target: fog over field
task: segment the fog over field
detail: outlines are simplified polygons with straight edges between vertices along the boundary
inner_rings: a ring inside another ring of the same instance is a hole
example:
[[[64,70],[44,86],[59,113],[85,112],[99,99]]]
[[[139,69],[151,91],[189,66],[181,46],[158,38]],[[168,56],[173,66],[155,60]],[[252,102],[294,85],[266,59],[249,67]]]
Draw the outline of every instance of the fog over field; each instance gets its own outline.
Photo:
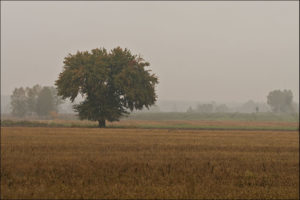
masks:
[[[0,139],[1,199],[213,199],[296,199],[299,195],[299,1],[84,1],[1,1],[1,99],[0,113],[1,135]]]
[[[47,2],[1,2],[1,95],[10,95],[15,87],[30,86],[37,84],[53,86],[55,81],[62,70],[64,57],[71,53],[102,47],[109,49],[119,46],[123,48],[128,48],[135,54],[140,54],[151,64],[150,68],[159,78],[157,89],[158,100],[190,101],[245,102],[251,99],[260,102],[266,102],[266,97],[271,90],[278,89],[291,89],[294,95],[294,101],[299,102],[299,2],[294,1],[284,2],[252,2],[246,1],[232,2],[121,2]]]

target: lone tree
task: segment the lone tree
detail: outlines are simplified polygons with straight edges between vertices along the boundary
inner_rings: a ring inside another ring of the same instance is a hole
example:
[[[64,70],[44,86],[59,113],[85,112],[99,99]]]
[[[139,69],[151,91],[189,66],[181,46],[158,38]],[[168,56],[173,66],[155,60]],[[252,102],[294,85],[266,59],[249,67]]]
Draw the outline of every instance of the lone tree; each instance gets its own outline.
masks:
[[[79,92],[84,99],[82,102],[73,106],[74,110],[79,114],[80,119],[86,119],[99,122],[99,127],[105,127],[105,121],[118,121],[120,117],[129,114],[128,110],[132,111],[135,109],[141,110],[144,106],[147,108],[155,103],[157,97],[155,93],[155,86],[158,82],[156,75],[149,72],[152,70],[146,70],[145,67],[151,65],[139,56],[133,55],[128,49],[124,49],[117,47],[109,52],[104,48],[94,49],[90,52],[86,51],[82,52],[78,51],[75,55],[69,54],[64,60],[64,69],[55,83],[57,87],[58,93],[64,99],[69,98],[73,103]]]
[[[267,97],[267,102],[271,107],[274,113],[275,112],[292,112],[294,111],[293,104],[293,95],[291,90],[282,90],[284,91],[278,90],[274,90],[270,92]]]

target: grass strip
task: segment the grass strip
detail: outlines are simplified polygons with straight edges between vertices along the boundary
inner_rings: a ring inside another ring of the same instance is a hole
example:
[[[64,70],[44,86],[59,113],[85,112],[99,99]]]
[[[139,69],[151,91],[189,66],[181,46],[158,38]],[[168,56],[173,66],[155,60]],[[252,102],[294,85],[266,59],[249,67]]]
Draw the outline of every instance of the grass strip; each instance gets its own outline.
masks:
[[[108,125],[107,128],[120,128],[129,129],[127,128],[134,129],[168,129],[191,130],[244,130],[267,131],[298,131],[300,127],[290,126],[280,126],[282,127],[274,126],[254,126],[256,127],[248,126],[215,126],[195,125],[185,124],[163,125],[153,125],[141,124],[139,125]],[[91,124],[69,123],[62,123],[48,122],[26,121],[3,120],[1,123],[1,127],[51,127],[74,128],[98,128],[97,124]]]

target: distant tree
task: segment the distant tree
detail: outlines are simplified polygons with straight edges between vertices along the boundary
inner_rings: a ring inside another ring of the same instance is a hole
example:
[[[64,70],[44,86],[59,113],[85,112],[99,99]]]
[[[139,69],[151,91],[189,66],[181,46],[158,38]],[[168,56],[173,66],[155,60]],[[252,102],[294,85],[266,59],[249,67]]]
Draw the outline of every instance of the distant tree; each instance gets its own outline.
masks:
[[[192,113],[193,111],[192,107],[190,105],[186,112],[188,113]]]
[[[293,109],[295,112],[299,112],[299,104],[295,102],[293,102],[293,106],[292,104]]]
[[[241,106],[239,110],[240,112],[251,113],[255,112],[256,111],[257,103],[256,103],[252,100],[250,100],[248,101]]]
[[[274,90],[269,93],[267,97],[267,102],[271,107],[274,113],[275,112],[292,112],[294,111],[293,106],[293,95],[291,90],[282,90],[284,91],[278,90]]]
[[[196,111],[202,113],[212,113],[213,111],[213,104],[199,104],[197,107]]]
[[[50,114],[50,111],[54,111],[56,109],[55,106],[54,98],[51,89],[48,87],[43,87],[43,88],[39,93],[37,98],[36,107],[36,113],[40,116],[46,116]]]
[[[15,88],[12,95],[11,96],[11,100],[12,114],[15,116],[20,117],[24,117],[26,114],[28,110],[27,104],[26,99],[27,101],[26,94],[26,93],[22,86],[21,88]]]
[[[154,74],[150,74],[150,70],[144,69],[151,64],[145,61],[140,56],[132,55],[128,49],[123,49],[118,47],[108,52],[105,48],[99,49],[94,49],[90,52],[78,52],[73,55],[69,54],[64,61],[64,69],[56,82],[58,93],[64,99],[69,98],[73,102],[79,93],[84,97],[84,101],[74,106],[75,111],[78,112],[80,119],[85,119],[98,121],[99,127],[105,127],[105,121],[117,121],[121,116],[129,114],[128,110],[133,111],[134,109],[141,110],[144,106],[148,108],[156,102],[155,86],[158,82],[157,78]]]
[[[259,107],[257,105],[255,109],[256,109],[256,112],[259,112]]]
[[[222,105],[218,105],[215,110],[217,112],[219,112],[224,113],[229,111],[229,109],[226,104],[220,104]]]
[[[53,105],[54,103],[54,110],[52,111],[58,112],[59,105],[60,105],[64,102],[60,96],[58,96],[57,91],[58,90],[54,87],[49,87],[50,91],[51,90]]]
[[[28,112],[32,115],[34,113],[36,113],[36,109],[37,99],[41,90],[42,90],[42,87],[41,86],[37,84],[38,85],[36,85],[31,88],[27,87],[26,90],[26,94],[27,98],[26,103],[27,101]]]

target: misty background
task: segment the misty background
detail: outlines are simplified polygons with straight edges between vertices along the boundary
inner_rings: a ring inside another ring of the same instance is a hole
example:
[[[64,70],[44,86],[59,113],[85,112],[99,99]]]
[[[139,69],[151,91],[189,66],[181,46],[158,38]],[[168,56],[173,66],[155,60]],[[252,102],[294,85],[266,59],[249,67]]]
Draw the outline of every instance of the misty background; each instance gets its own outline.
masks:
[[[135,54],[141,54],[144,59],[150,62],[150,68],[159,78],[159,83],[156,89],[158,97],[157,107],[153,107],[152,110],[169,112],[173,111],[178,112],[187,111],[189,107],[196,108],[199,103],[226,104],[231,112],[254,112],[254,107],[259,106],[260,111],[270,111],[266,103],[268,92],[277,89],[290,89],[293,93],[293,101],[299,104],[299,3],[295,1],[285,2],[281,1],[265,2],[250,1],[230,2],[153,2],[149,1],[141,2],[48,2],[1,2],[1,114],[10,112],[10,96],[16,87],[31,87],[36,84],[44,86],[53,86],[63,68],[63,60],[68,54],[103,47],[110,49],[118,46],[129,49]],[[61,112],[72,112],[70,104],[61,104]],[[250,109],[244,105],[251,106],[251,102],[256,105]]]

